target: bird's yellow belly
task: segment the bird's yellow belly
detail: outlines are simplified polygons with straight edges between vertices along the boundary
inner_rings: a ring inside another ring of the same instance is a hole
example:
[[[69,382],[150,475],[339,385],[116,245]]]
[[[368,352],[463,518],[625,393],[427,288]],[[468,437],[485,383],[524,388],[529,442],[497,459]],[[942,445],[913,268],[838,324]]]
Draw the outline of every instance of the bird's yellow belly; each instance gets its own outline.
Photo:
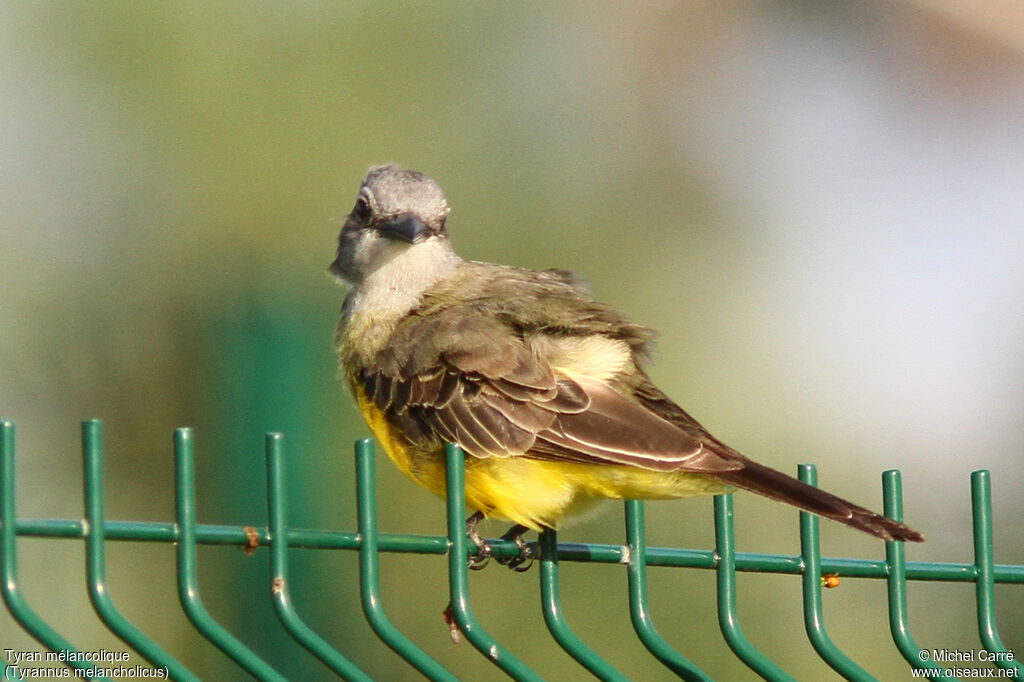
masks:
[[[565,520],[582,515],[602,498],[627,499],[667,499],[724,492],[728,488],[721,483],[704,475],[679,472],[657,472],[621,465],[556,462],[519,457],[496,457],[482,458],[466,457],[465,492],[467,507],[480,510],[487,516],[503,519],[538,530],[542,527],[558,528]],[[359,406],[370,428],[396,466],[423,487],[444,498],[446,489],[443,443],[425,447],[411,445],[387,420],[384,414],[370,401],[357,392]]]

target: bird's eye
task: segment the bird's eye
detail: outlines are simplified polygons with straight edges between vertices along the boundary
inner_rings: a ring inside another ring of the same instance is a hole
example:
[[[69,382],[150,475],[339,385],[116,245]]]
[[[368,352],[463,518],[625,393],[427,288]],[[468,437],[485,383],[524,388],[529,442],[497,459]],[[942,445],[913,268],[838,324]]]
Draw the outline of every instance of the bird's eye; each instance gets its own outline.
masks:
[[[365,221],[369,219],[371,215],[371,209],[365,197],[359,196],[351,215],[361,221]]]

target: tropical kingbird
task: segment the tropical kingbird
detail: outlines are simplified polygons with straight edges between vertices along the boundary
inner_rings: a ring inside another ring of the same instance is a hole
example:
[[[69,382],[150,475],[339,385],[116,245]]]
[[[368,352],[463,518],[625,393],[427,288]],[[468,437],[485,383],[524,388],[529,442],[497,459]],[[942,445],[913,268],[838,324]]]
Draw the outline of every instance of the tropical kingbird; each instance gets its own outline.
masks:
[[[366,422],[397,467],[426,489],[444,497],[446,485],[443,445],[453,441],[465,451],[465,495],[468,506],[478,510],[467,524],[472,536],[482,516],[502,518],[517,524],[510,534],[522,548],[521,532],[555,527],[602,498],[664,499],[745,489],[834,520],[886,540],[924,540],[919,532],[749,459],[718,440],[653,384],[644,369],[653,332],[628,320],[619,310],[594,300],[567,271],[538,271],[461,259],[454,251],[445,225],[450,209],[438,184],[421,173],[386,165],[371,168],[361,185],[355,206],[342,227],[332,273],[352,286],[345,299],[336,337],[341,366]]]

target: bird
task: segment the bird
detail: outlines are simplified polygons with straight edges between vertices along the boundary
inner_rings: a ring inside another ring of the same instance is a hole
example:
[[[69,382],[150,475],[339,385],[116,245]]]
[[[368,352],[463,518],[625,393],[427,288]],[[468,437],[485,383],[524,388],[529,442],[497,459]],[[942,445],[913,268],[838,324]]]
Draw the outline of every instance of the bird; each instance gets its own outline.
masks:
[[[400,471],[441,498],[446,495],[444,444],[455,443],[465,452],[465,503],[476,512],[467,521],[467,533],[485,557],[490,549],[475,527],[482,518],[499,518],[515,524],[505,536],[526,551],[523,532],[553,529],[585,513],[601,499],[666,499],[747,490],[890,541],[923,541],[920,532],[750,459],[720,441],[657,387],[647,374],[654,331],[633,322],[615,307],[597,301],[571,272],[556,269],[535,270],[463,259],[454,250],[446,224],[450,209],[440,186],[425,174],[390,164],[370,168],[339,234],[337,253],[328,270],[348,287],[335,337],[340,369],[370,430]]]

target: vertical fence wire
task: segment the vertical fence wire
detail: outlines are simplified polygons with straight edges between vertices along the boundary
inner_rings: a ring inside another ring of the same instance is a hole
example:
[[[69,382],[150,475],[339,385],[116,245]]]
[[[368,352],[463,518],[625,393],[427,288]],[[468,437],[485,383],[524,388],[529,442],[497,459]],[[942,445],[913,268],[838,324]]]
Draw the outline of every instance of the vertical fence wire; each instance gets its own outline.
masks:
[[[343,679],[355,682],[372,682],[372,678],[341,654],[307,625],[296,610],[291,595],[291,587],[288,562],[287,483],[285,471],[283,436],[279,433],[267,433],[265,442],[268,488],[268,511],[271,540],[270,556],[271,568],[271,579],[270,592],[275,612],[287,633],[329,669]]]
[[[717,604],[719,625],[726,642],[739,659],[763,678],[772,682],[795,682],[795,679],[761,652],[749,641],[740,628],[737,604],[735,575],[736,571],[735,543],[734,536],[732,494],[723,494],[714,496],[714,508],[717,568]]]
[[[465,497],[461,494],[448,494],[447,499],[447,513],[448,535],[450,545],[449,562],[450,604],[453,616],[460,630],[477,650],[504,672],[516,680],[542,680],[539,676],[484,630],[477,621],[471,609],[469,596],[467,540],[465,522],[466,514]],[[445,446],[446,468],[446,491],[461,491],[465,489],[464,455],[461,449],[452,443]]]
[[[978,573],[975,585],[979,632],[982,643],[986,650],[992,654],[990,661],[1000,668],[1008,670],[1015,670],[1018,678],[1024,677],[1024,668],[1003,643],[996,624],[993,568],[994,564],[992,532],[992,519],[990,478],[988,470],[979,470],[972,473],[971,482],[974,559]]]
[[[607,682],[620,682],[628,679],[598,655],[579,638],[571,629],[564,615],[559,588],[559,573],[557,535],[555,530],[547,529],[541,533],[540,541],[541,549],[541,596],[544,619],[549,631],[558,644],[573,658],[596,677]]]
[[[437,682],[454,682],[457,678],[410,640],[392,624],[384,609],[379,580],[379,556],[377,520],[374,447],[372,439],[362,439],[355,444],[358,530],[359,534],[360,590],[363,612],[371,628],[387,646],[430,680]]]
[[[929,659],[910,633],[909,620],[906,598],[906,585],[905,548],[903,542],[889,540],[886,544],[887,583],[890,629],[894,642],[906,661],[914,668],[934,671],[943,679],[957,679],[952,672]],[[899,522],[903,520],[901,473],[896,470],[883,471],[883,507],[885,516]]]
[[[647,561],[644,520],[644,504],[640,501],[628,499],[625,503],[625,514],[627,545],[629,549],[627,571],[629,606],[632,625],[642,643],[658,660],[681,678],[690,682],[710,682],[711,678],[688,659],[668,644],[655,628],[648,604]]]
[[[106,577],[103,463],[103,435],[101,421],[94,419],[82,423],[82,449],[83,453],[85,517],[88,531],[85,539],[87,566],[87,581],[90,600],[101,621],[119,638],[137,651],[154,666],[166,669],[173,679],[189,682],[198,682],[199,678],[132,624],[116,607],[110,594]]]
[[[21,590],[18,577],[16,548],[15,463],[15,427],[13,422],[6,420],[0,423],[0,566],[3,599],[13,617],[29,634],[50,651],[63,653],[67,660],[66,665],[82,670],[89,670],[93,665],[79,659],[81,653],[30,608]],[[5,665],[5,675],[13,667]]]
[[[829,636],[825,627],[821,594],[822,586],[821,581],[822,575],[819,536],[819,518],[815,515],[802,510],[799,514],[801,553],[803,563],[802,586],[805,629],[808,637],[819,656],[832,668],[846,679],[858,682],[867,682],[876,679],[842,652]],[[815,467],[809,464],[803,464],[798,466],[798,479],[809,485],[817,487],[817,473]]]
[[[242,668],[258,679],[276,682],[285,682],[286,678],[243,644],[214,619],[205,608],[199,593],[197,561],[196,516],[194,463],[194,440],[191,428],[178,428],[174,434],[175,481],[177,521],[180,535],[177,548],[178,589],[180,602],[189,620],[202,635]]]

